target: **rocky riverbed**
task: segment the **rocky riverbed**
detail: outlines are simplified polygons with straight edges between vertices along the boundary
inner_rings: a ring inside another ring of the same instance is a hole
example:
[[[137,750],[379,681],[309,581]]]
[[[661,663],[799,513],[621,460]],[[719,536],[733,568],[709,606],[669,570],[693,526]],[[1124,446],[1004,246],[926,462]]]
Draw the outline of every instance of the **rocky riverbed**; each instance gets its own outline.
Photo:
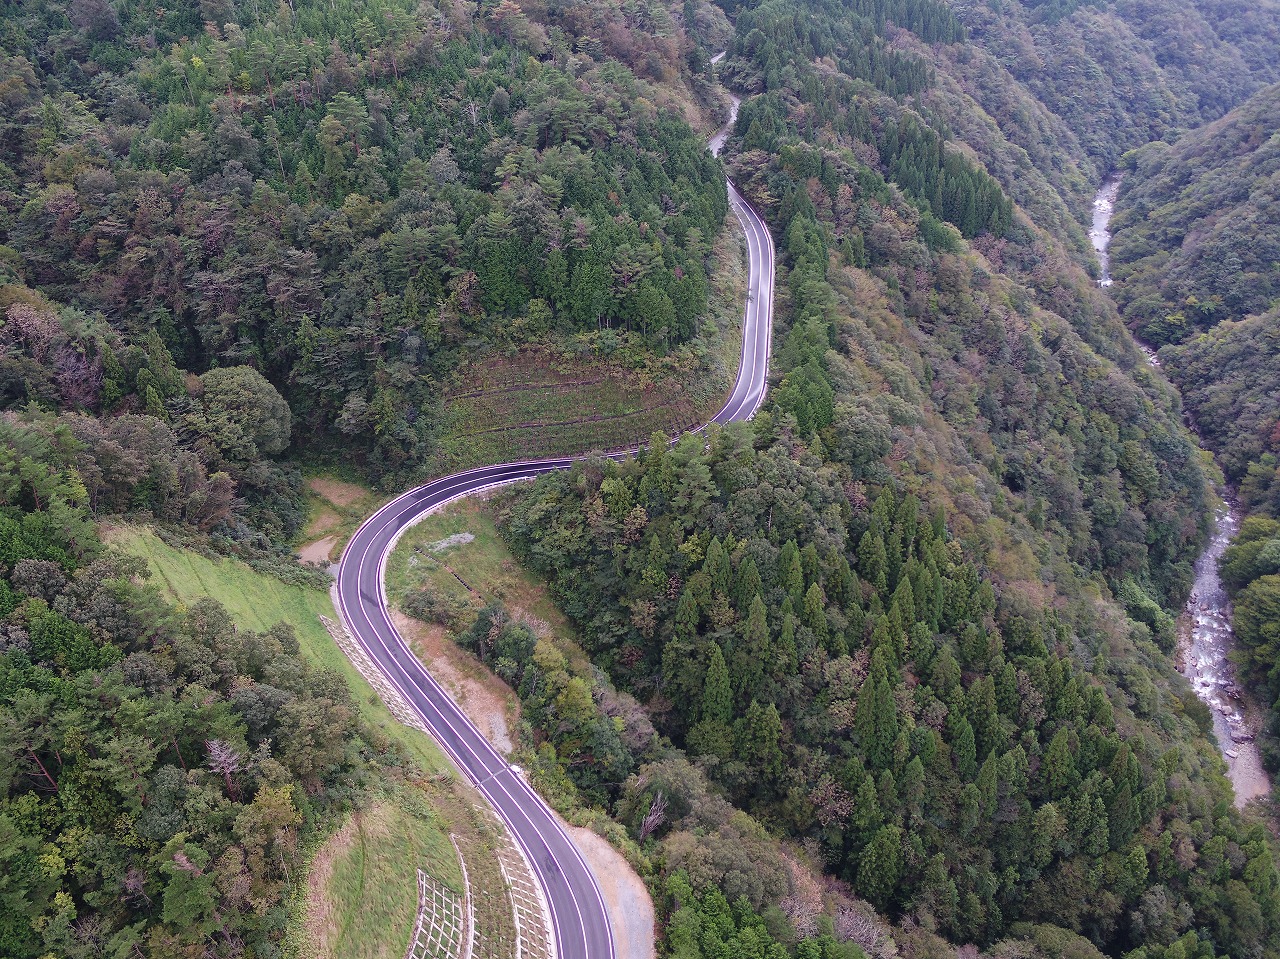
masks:
[[[1239,518],[1228,496],[1215,513],[1213,535],[1195,565],[1195,582],[1185,610],[1179,620],[1178,665],[1197,695],[1212,711],[1214,733],[1225,760],[1238,807],[1271,791],[1254,739],[1260,724],[1260,713],[1237,684],[1234,667],[1229,658],[1234,645],[1230,604],[1218,572],[1218,562],[1239,528]],[[1114,174],[1104,181],[1094,199],[1090,238],[1100,263],[1099,286],[1112,286],[1108,252],[1111,236],[1109,225],[1122,180]],[[1139,345],[1153,366],[1160,366],[1156,352],[1140,341]]]
[[[1214,732],[1227,764],[1238,807],[1269,792],[1270,787],[1254,738],[1259,727],[1259,712],[1236,683],[1235,668],[1228,657],[1234,645],[1230,604],[1218,572],[1219,560],[1239,528],[1239,519],[1230,503],[1225,503],[1216,511],[1214,533],[1195,565],[1195,582],[1186,608],[1179,622],[1179,668],[1192,684],[1197,695],[1212,710]]]

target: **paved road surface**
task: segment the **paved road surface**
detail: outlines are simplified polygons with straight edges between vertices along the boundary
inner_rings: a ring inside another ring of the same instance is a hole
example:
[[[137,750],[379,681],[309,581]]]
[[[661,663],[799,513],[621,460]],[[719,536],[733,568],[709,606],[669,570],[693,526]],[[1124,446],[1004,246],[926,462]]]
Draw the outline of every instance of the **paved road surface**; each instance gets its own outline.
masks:
[[[392,624],[383,586],[386,559],[399,533],[444,502],[493,486],[572,466],[574,457],[485,466],[440,479],[404,494],[386,505],[360,527],[344,550],[338,574],[339,609],[350,633],[419,714],[451,759],[489,801],[519,842],[548,900],[558,959],[614,959],[614,947],[605,904],[590,869],[541,798],[502,758],[415,657]],[[730,205],[745,230],[750,269],[740,371],[727,403],[711,422],[726,423],[749,419],[760,406],[765,393],[770,351],[774,278],[774,247],[766,225],[732,185],[728,185]],[[712,141],[717,153],[724,137]]]

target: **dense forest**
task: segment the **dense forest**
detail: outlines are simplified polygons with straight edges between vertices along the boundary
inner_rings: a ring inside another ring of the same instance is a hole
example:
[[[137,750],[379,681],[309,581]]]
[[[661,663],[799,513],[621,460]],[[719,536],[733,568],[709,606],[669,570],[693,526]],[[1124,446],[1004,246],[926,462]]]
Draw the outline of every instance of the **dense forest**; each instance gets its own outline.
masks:
[[[938,0],[767,0],[739,3],[340,0],[332,4],[36,0],[0,13],[0,467],[0,733],[3,953],[20,955],[278,955],[301,846],[401,759],[359,729],[342,684],[304,664],[289,633],[240,634],[214,605],[170,610],[99,540],[92,521],[130,512],[240,555],[281,577],[308,577],[282,553],[304,520],[299,459],[337,454],[386,488],[421,478],[437,437],[439,385],[462,358],[541,342],[622,343],[657,357],[690,346],[707,303],[707,256],[726,215],[725,168],[770,223],[780,257],[770,400],[754,422],[668,445],[622,464],[595,457],[503,500],[503,535],[543,577],[580,632],[580,654],[557,648],[498,605],[468,624],[462,640],[520,692],[536,752],[530,774],[556,802],[604,809],[630,832],[656,896],[664,956],[837,959],[944,956],[969,943],[996,957],[1258,958],[1280,954],[1280,878],[1265,826],[1233,808],[1204,709],[1171,665],[1174,624],[1209,517],[1208,482],[1173,389],[1143,364],[1112,301],[1095,287],[1083,219],[1094,184],[1130,149],[1216,119],[1279,77],[1280,11],[1272,1],[948,3]],[[1255,524],[1237,559],[1243,610],[1274,608],[1273,529]],[[745,96],[722,166],[694,132],[722,107],[708,61],[727,46],[718,77]],[[1250,467],[1260,502],[1276,495],[1262,446]],[[1261,618],[1254,647],[1262,664],[1276,640]],[[1254,409],[1261,395],[1222,398],[1234,410]]]
[[[1100,174],[1117,165],[1124,152],[1215,119],[1269,82],[1280,80],[1280,63],[1275,56],[1280,39],[1280,8],[1274,2],[1243,0],[1145,0],[1141,2],[1086,2],[1082,0],[1031,0],[1025,3],[955,4],[955,8],[977,43],[1008,67],[1009,73],[1068,128]]]
[[[1098,175],[1128,146],[1219,115],[1269,77],[1267,64],[1215,101],[1192,92],[1206,65],[1157,53],[1163,9],[1010,10],[1027,36],[1059,49],[1075,27],[1117,24],[1166,89],[1111,94],[1110,110],[1087,117],[1045,105],[1082,82],[1068,71],[1037,86],[1005,70],[995,54],[1016,30],[983,24],[975,10],[931,3],[834,5],[770,1],[738,9],[725,75],[747,92],[728,151],[733,178],[771,221],[781,254],[779,340],[771,401],[752,425],[668,450],[659,436],[638,463],[589,462],[568,475],[546,478],[507,505],[503,529],[516,552],[549,580],[599,674],[571,665],[495,610],[468,642],[515,685],[546,738],[543,749],[585,801],[607,804],[666,867],[667,950],[683,957],[720,955],[723,942],[753,934],[752,910],[775,943],[795,942],[816,920],[796,888],[792,857],[798,854],[898,924],[891,937],[911,955],[945,954],[938,936],[1011,955],[1272,955],[1278,950],[1273,857],[1263,826],[1230,812],[1205,709],[1171,668],[1174,622],[1208,515],[1205,476],[1171,390],[1141,362],[1109,300],[1088,280],[1077,216]],[[1275,46],[1264,28],[1239,45],[1221,39],[1207,57],[1223,77]],[[882,935],[852,920],[842,932],[875,954]],[[712,827],[723,799],[752,817]],[[977,100],[1022,110],[1022,127]],[[1177,12],[1207,24],[1215,12],[1206,4]],[[787,843],[761,847],[758,829]]]
[[[1273,309],[1280,216],[1276,212],[1274,175],[1280,159],[1273,134],[1280,119],[1280,86],[1270,86],[1214,124],[1193,132],[1175,144],[1156,143],[1133,153],[1115,221],[1114,256],[1117,299],[1130,326],[1157,347],[1170,377],[1178,384],[1205,442],[1217,454],[1230,481],[1239,483],[1244,509],[1280,516],[1280,486],[1275,479],[1275,456],[1280,453],[1280,402],[1277,398],[1277,317]]]
[[[1218,322],[1211,330],[1191,336],[1183,343],[1161,349],[1162,364],[1178,385],[1206,445],[1214,451],[1228,478],[1237,485],[1239,501],[1245,511],[1280,518],[1280,484],[1275,471],[1280,450],[1280,314],[1273,309],[1258,315]]]
[[[509,3],[479,16],[471,3],[437,8],[406,3],[260,8],[213,3],[164,12],[154,5],[85,0],[68,8],[52,2],[5,8],[0,234],[6,267],[60,306],[91,314],[110,350],[166,351],[179,368],[200,374],[217,366],[252,365],[289,400],[298,428],[317,440],[337,443],[374,475],[418,467],[430,451],[437,380],[469,349],[556,333],[617,329],[659,352],[689,340],[706,305],[704,258],[727,209],[722,171],[675,108],[681,104],[606,55],[620,46],[658,81],[683,89],[681,38],[638,42],[645,30],[670,19],[657,7],[626,27],[606,10],[581,11],[549,31]],[[103,396],[89,389],[111,358],[87,349],[80,358],[91,377],[70,405],[95,412],[142,407],[148,395],[129,381]],[[179,382],[157,392],[159,402],[186,401]],[[5,376],[21,396],[27,374],[20,367]]]
[[[1280,86],[1270,86],[1221,119],[1171,144],[1158,142],[1131,153],[1114,224],[1113,256],[1116,298],[1129,325],[1161,352],[1166,371],[1180,388],[1204,441],[1217,455],[1230,481],[1240,483],[1245,509],[1275,515],[1280,487],[1274,487],[1275,454],[1280,453],[1280,402],[1276,398],[1276,332],[1274,263],[1279,256],[1280,216],[1276,213],[1274,173],[1280,160],[1273,134],[1280,119]]]
[[[306,841],[401,757],[359,727],[350,694],[341,676],[307,666],[287,625],[259,634],[238,631],[213,599],[182,610],[168,606],[141,580],[145,565],[105,550],[94,526],[94,478],[106,476],[123,447],[105,439],[95,451],[77,436],[77,420],[23,419],[6,412],[0,422],[0,829],[0,956],[273,956],[290,919],[289,900]],[[161,487],[168,462],[156,436],[158,462],[148,480]],[[163,424],[132,423],[134,433],[163,433]],[[193,490],[187,510],[200,511],[199,494]]]
[[[1262,825],[1233,825],[1221,780],[1212,786],[1210,755],[1177,745],[1179,727],[1198,711],[1189,690],[1177,700],[1139,668],[1135,635],[1089,636],[1055,612],[1001,594],[948,533],[945,512],[925,513],[914,494],[851,495],[845,464],[826,461],[785,434],[769,441],[750,428],[731,427],[715,436],[708,450],[692,439],[621,466],[599,460],[546,480],[511,508],[506,533],[534,568],[549,576],[562,607],[582,626],[587,650],[615,684],[647,704],[647,716],[733,802],[775,833],[804,839],[807,852],[878,909],[960,942],[994,943],[1030,923],[1059,925],[1086,935],[1109,952],[1166,955],[1155,942],[1190,926],[1206,930],[1221,953],[1261,955],[1275,948],[1277,895],[1274,865]],[[695,825],[711,817],[687,762],[616,707],[617,692],[577,700],[563,662],[518,624],[498,633],[484,617],[471,636],[479,651],[518,687],[534,721],[551,719],[552,744],[585,794],[607,794],[640,838],[658,837],[669,869],[683,865],[760,909],[788,889],[778,854],[734,853],[744,825],[705,834]],[[650,816],[659,792],[670,823]],[[608,721],[611,714],[629,718],[622,734]]]
[[[1278,293],[1273,266],[1279,255],[1274,173],[1280,163],[1280,151],[1272,135],[1280,122],[1280,86],[1269,87],[1218,122],[1192,132],[1172,145],[1158,142],[1133,152],[1114,224],[1113,258],[1117,300],[1132,327],[1156,347],[1180,343],[1224,321],[1266,311]]]

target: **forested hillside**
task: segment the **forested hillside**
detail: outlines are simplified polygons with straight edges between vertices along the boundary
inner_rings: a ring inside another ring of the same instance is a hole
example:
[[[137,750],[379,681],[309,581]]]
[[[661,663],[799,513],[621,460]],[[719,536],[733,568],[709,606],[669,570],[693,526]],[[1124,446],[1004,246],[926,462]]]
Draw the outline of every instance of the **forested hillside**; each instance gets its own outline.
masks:
[[[956,4],[957,13],[970,29],[973,40],[991,53],[1073,133],[1101,174],[1117,164],[1125,151],[1213,120],[1266,84],[1279,80],[1280,10],[1274,2],[1243,0],[1142,0],[1138,2],[1085,2],[1081,0],[1032,0],[1026,3]]]
[[[658,894],[664,955],[834,959],[947,956],[970,943],[997,957],[1259,958],[1280,955],[1280,880],[1268,831],[1233,807],[1203,707],[1172,666],[1173,626],[1209,516],[1206,477],[1172,389],[1143,363],[1110,299],[1094,285],[1083,219],[1094,184],[1129,149],[1213,119],[1279,76],[1280,18],[1273,2],[945,3],[940,0],[765,0],[752,4],[368,0],[159,6],[149,0],[35,0],[0,14],[0,389],[9,465],[3,500],[3,802],[0,817],[6,947],[17,954],[277,955],[296,840],[382,773],[337,684],[302,665],[284,634],[230,639],[215,609],[166,610],[99,550],[90,519],[137,512],[289,577],[310,575],[279,557],[303,520],[298,458],[327,452],[389,486],[420,478],[438,438],[440,384],[464,357],[548,341],[586,356],[604,341],[653,354],[697,349],[712,238],[725,218],[724,170],[693,129],[721,106],[707,64],[726,45],[720,77],[745,97],[726,152],[727,169],[772,227],[780,259],[770,400],[754,421],[615,463],[598,458],[513,494],[502,509],[508,543],[550,586],[579,631],[586,657],[569,657],[500,606],[469,623],[463,640],[520,692],[536,756],[530,774],[563,804],[596,805],[625,825]]]
[[[260,634],[239,631],[213,599],[182,610],[168,606],[139,578],[146,564],[105,551],[93,524],[91,478],[122,450],[108,442],[91,452],[75,435],[76,422],[24,422],[9,412],[0,417],[0,841],[0,956],[275,956],[289,920],[288,902],[309,838],[403,757],[361,727],[343,677],[308,665],[285,624]]]
[[[1269,87],[1216,123],[1189,134],[1172,146],[1159,142],[1133,153],[1116,217],[1113,256],[1117,299],[1129,324],[1161,351],[1167,371],[1180,388],[1207,444],[1218,455],[1230,480],[1241,484],[1242,506],[1276,516],[1280,486],[1275,480],[1275,456],[1280,453],[1280,401],[1277,397],[1277,317],[1272,307],[1277,294],[1275,264],[1280,255],[1280,215],[1277,211],[1275,176],[1280,160],[1274,134],[1280,119],[1280,86]]]
[[[1182,344],[1168,346],[1161,351],[1162,363],[1178,384],[1207,446],[1215,452],[1228,477],[1237,486],[1241,506],[1247,511],[1280,517],[1280,484],[1277,480],[1276,459],[1280,452],[1280,315],[1273,309],[1259,315],[1221,321],[1209,331],[1192,335]]]
[[[1275,133],[1280,120],[1280,86],[1269,86],[1221,119],[1170,144],[1156,143],[1131,154],[1116,217],[1113,250],[1115,294],[1129,325],[1159,349],[1162,366],[1180,389],[1202,439],[1216,455],[1248,518],[1223,561],[1223,579],[1234,604],[1234,623],[1247,681],[1271,704],[1280,704],[1276,674],[1280,612],[1276,599],[1276,575],[1280,573],[1273,519],[1280,517],[1280,317],[1276,310],[1276,263],[1280,255],[1280,215],[1277,211],[1276,173],[1280,165]],[[1273,772],[1279,768],[1280,709],[1273,707],[1267,735],[1263,739],[1264,758]]]
[[[728,152],[731,176],[771,221],[780,254],[779,332],[771,400],[751,426],[646,455],[636,464],[591,463],[513,497],[503,527],[514,549],[549,579],[601,675],[583,674],[544,652],[520,625],[481,618],[472,645],[518,687],[564,774],[590,802],[607,802],[665,867],[671,955],[714,956],[728,938],[793,942],[814,920],[788,857],[799,854],[899,924],[890,935],[908,955],[944,954],[939,936],[1011,955],[1274,955],[1280,948],[1274,854],[1262,826],[1232,812],[1203,707],[1173,669],[1174,621],[1209,512],[1202,466],[1169,386],[1142,363],[1109,299],[1090,281],[1077,215],[1098,177],[1126,147],[1223,113],[1236,93],[1204,97],[1206,70],[1255,88],[1269,78],[1270,29],[1218,39],[1180,61],[1162,46],[1165,14],[1209,28],[1212,7],[1035,9],[1011,5],[985,34],[980,10],[928,3],[765,2],[737,8],[725,75],[747,93]],[[997,55],[1020,35],[1060,52],[1102,22],[1126,52],[1107,72],[1121,85],[1146,61],[1158,83],[1117,92],[1086,90],[1079,74],[1045,72],[1038,87]],[[636,696],[662,739],[610,734],[610,715],[638,722],[613,687]],[[885,935],[849,920],[841,934],[882,955]],[[1109,110],[1085,114],[1058,107],[1069,92],[1106,99]],[[716,830],[716,792],[752,815]],[[726,926],[716,897],[743,898]],[[770,854],[754,822],[785,843]],[[592,689],[597,710],[584,709],[581,683]],[[752,849],[749,871],[733,849]]]
[[[1174,144],[1156,143],[1133,153],[1113,228],[1115,235],[1112,247],[1117,299],[1129,324],[1156,347],[1183,342],[1221,322],[1265,311],[1280,291],[1273,266],[1280,255],[1280,215],[1276,211],[1275,173],[1280,167],[1280,148],[1273,137],[1280,120],[1280,86],[1271,86],[1217,122],[1189,134]]]
[[[689,340],[706,305],[704,258],[726,212],[723,173],[679,113],[706,93],[689,40],[661,6],[644,7],[627,23],[605,5],[547,16],[544,27],[511,3],[478,12],[474,4],[357,3],[339,7],[303,4],[270,10],[216,3],[165,10],[154,4],[83,2],[5,8],[0,234],[7,269],[57,303],[92,313],[120,339],[110,349],[166,350],[180,368],[201,374],[213,366],[253,365],[289,400],[298,428],[317,442],[338,442],[373,474],[412,470],[428,456],[435,427],[436,382],[466,350],[553,334],[613,328],[660,352]],[[136,383],[121,382],[116,393],[76,396],[73,405],[93,411],[128,408]],[[180,383],[156,384],[159,403],[185,401]],[[80,359],[95,378],[112,357],[89,353]],[[612,57],[620,54],[665,88],[651,86]],[[25,373],[7,373],[21,397]],[[139,386],[134,408],[148,400]]]
[[[484,618],[473,632],[477,649],[520,689],[529,716],[548,724],[551,744],[584,796],[613,800],[618,814],[671,870],[764,912],[778,905],[801,932],[809,904],[793,898],[784,858],[743,822],[724,822],[701,776],[776,834],[802,841],[806,856],[887,915],[962,943],[1024,938],[1028,922],[1084,934],[1110,954],[1178,955],[1159,948],[1193,927],[1212,932],[1189,942],[1193,954],[1265,955],[1275,948],[1276,879],[1264,827],[1236,822],[1211,750],[1188,748],[1197,702],[1184,686],[1177,695],[1144,626],[1074,622],[1078,607],[1060,613],[995,587],[947,532],[946,512],[925,513],[917,497],[884,491],[870,502],[848,487],[848,471],[780,433],[773,440],[732,427],[704,451],[695,440],[622,467],[600,461],[541,483],[509,513],[507,533],[582,628],[588,652],[616,684],[646,703],[648,719],[696,761],[701,773],[637,724],[615,692],[597,686],[601,717],[583,711],[564,663],[520,625],[499,630]],[[629,718],[620,737],[607,717]],[[923,936],[912,953],[939,948]],[[675,956],[716,955],[673,948]],[[771,930],[784,942],[796,932]]]
[[[395,485],[418,473],[435,448],[439,384],[463,357],[536,341],[590,354],[597,339],[656,357],[688,347],[707,305],[706,261],[727,209],[723,172],[693,128],[717,110],[691,30],[710,41],[728,32],[722,13],[708,6],[582,4],[572,10],[464,3],[241,4],[51,1],[0,10],[0,873],[0,956],[281,956],[309,844],[409,760],[363,726],[341,677],[309,664],[286,626],[260,634],[238,630],[214,601],[173,609],[143,583],[142,567],[103,548],[94,523],[126,512],[200,548],[236,553],[262,571],[299,583],[326,579],[287,554],[306,517],[298,458],[341,454],[345,466]]]

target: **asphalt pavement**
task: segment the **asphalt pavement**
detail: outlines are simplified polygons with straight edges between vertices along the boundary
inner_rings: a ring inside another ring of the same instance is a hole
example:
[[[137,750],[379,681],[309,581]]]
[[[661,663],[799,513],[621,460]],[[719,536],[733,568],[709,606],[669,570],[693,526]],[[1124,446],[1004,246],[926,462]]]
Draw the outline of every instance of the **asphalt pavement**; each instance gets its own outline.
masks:
[[[491,487],[570,467],[580,456],[502,464],[472,469],[437,480],[407,492],[385,505],[358,529],[343,552],[337,579],[340,612],[349,632],[423,720],[448,756],[494,807],[520,845],[547,899],[558,959],[614,959],[615,953],[607,910],[591,869],[543,800],[482,735],[413,654],[392,623],[384,586],[385,564],[397,537],[416,521],[448,501]],[[766,389],[771,340],[775,248],[765,223],[730,182],[728,188],[730,204],[745,232],[749,264],[748,298],[745,305],[741,367],[726,405],[710,422],[722,424],[750,419],[761,405]]]

